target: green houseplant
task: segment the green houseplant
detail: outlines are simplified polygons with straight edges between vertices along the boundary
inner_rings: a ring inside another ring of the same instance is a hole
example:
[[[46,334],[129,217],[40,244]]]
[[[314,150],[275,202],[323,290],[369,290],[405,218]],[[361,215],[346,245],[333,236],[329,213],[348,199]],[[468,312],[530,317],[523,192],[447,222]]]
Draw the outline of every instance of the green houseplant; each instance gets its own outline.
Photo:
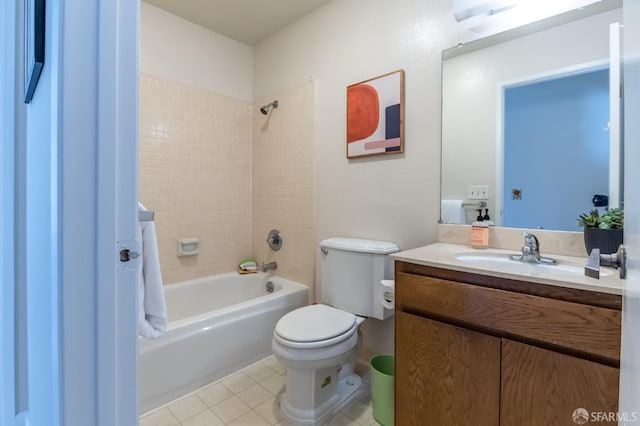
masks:
[[[601,254],[608,254],[615,253],[618,249],[619,245],[623,243],[624,211],[619,208],[613,208],[606,211],[604,214],[600,215],[598,209],[591,210],[589,213],[581,214],[578,219],[578,225],[584,228],[584,236],[585,246],[588,254],[590,254],[593,248],[600,248]]]

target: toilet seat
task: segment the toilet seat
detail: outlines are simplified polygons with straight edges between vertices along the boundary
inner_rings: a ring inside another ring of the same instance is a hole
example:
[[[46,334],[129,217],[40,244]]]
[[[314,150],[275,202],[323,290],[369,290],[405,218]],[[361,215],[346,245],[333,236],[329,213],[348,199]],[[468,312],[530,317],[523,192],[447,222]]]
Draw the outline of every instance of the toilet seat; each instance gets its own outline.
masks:
[[[283,316],[276,325],[274,333],[274,338],[278,343],[291,348],[309,349],[323,347],[339,343],[348,339],[357,332],[358,322],[355,315],[326,305],[318,304],[296,309]]]

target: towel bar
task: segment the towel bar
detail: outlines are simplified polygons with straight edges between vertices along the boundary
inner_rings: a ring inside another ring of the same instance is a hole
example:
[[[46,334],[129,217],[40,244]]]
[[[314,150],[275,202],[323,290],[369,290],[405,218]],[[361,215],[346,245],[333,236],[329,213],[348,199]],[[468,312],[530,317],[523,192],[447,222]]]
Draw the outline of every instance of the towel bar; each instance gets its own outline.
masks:
[[[149,222],[154,220],[154,212],[152,211],[143,211],[141,210],[137,213],[139,213],[139,221],[142,222]]]
[[[484,201],[480,201],[478,202],[463,202],[462,206],[465,207],[476,207],[485,208],[487,207],[487,203]]]

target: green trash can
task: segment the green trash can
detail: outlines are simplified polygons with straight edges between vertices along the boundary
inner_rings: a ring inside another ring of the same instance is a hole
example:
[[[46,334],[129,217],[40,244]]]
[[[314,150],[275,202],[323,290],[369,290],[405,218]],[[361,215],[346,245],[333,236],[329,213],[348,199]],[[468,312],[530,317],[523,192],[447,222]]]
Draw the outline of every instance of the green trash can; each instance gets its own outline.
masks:
[[[394,425],[394,384],[395,368],[393,355],[377,355],[370,360],[371,370],[372,402],[373,415],[374,419],[383,426],[390,426]]]

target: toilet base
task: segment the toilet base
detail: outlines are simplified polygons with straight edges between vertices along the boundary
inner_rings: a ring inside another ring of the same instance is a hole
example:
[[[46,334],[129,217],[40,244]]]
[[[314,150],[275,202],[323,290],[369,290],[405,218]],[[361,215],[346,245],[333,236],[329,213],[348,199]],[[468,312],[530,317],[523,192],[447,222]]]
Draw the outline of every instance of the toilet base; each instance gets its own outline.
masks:
[[[345,377],[339,379],[336,388],[336,394],[323,405],[312,410],[302,410],[296,409],[289,404],[286,399],[286,388],[284,393],[280,395],[280,411],[283,416],[297,425],[304,426],[315,426],[326,420],[331,416],[337,413],[349,404],[359,395],[362,388],[362,381],[359,375],[352,373]]]

